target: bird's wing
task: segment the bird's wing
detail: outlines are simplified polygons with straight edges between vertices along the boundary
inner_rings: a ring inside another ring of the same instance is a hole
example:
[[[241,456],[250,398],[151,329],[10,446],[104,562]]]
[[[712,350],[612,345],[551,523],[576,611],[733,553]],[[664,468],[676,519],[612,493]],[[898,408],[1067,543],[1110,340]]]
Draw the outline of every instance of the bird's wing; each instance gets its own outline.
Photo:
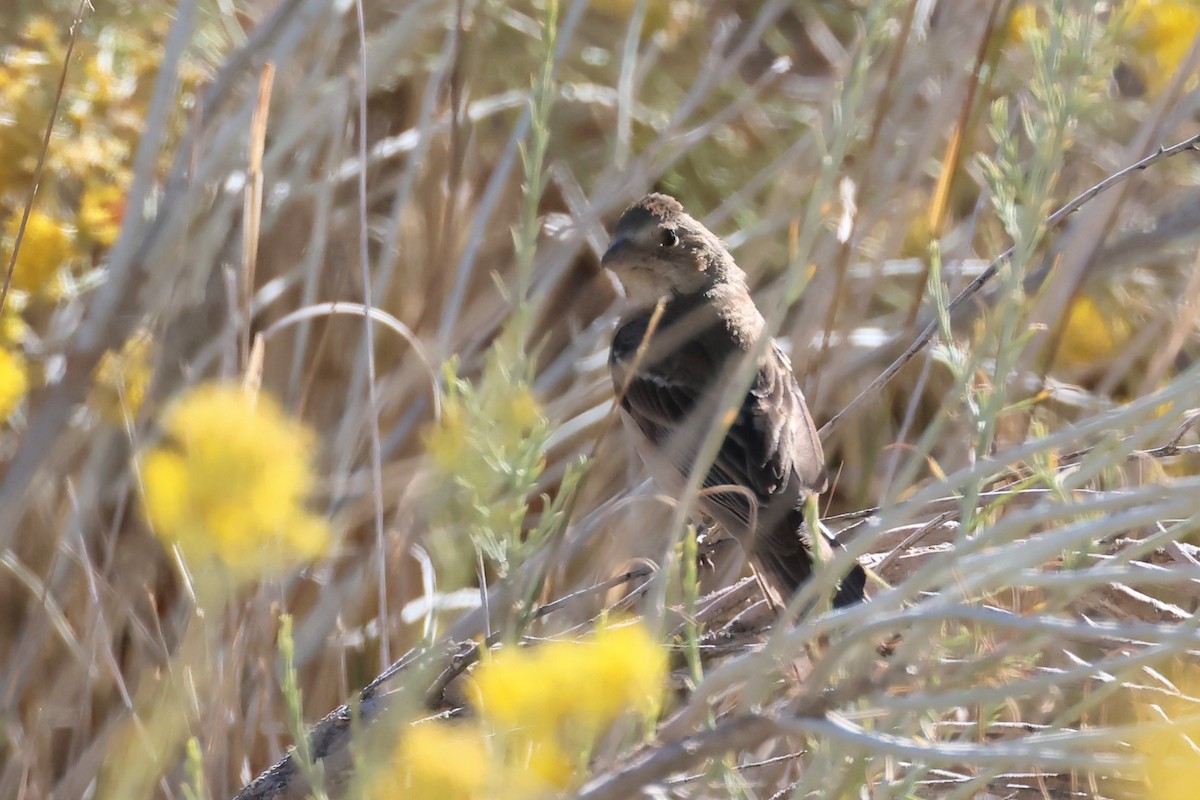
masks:
[[[826,480],[819,437],[785,357],[774,344],[758,369],[750,387],[736,411],[718,453],[703,482],[703,487],[740,486],[752,491],[760,504],[790,492],[798,503],[806,493],[823,491]],[[618,392],[625,383],[621,407],[651,445],[664,450],[681,474],[687,474],[716,410],[716,397],[737,367],[727,348],[723,353],[703,336],[683,344],[670,357],[627,376],[623,370],[614,370]],[[714,493],[710,499],[737,515],[744,522],[750,522],[751,503],[743,493]]]
[[[819,436],[803,395],[795,379],[790,363],[776,343],[772,342],[770,349],[759,368],[745,404],[754,407],[747,414],[762,443],[760,452],[753,454],[770,466],[772,479],[786,482],[790,473],[797,477],[804,493],[822,493],[827,487],[827,475]]]

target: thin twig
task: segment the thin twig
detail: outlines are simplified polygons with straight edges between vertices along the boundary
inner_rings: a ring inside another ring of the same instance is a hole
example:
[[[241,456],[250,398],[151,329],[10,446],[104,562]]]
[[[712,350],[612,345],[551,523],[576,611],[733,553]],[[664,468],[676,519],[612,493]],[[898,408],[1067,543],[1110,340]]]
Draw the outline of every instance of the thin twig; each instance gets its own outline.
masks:
[[[1143,457],[1154,458],[1167,458],[1179,455],[1187,449],[1179,444],[1189,431],[1193,429],[1200,420],[1200,411],[1194,411],[1185,418],[1176,429],[1170,440],[1166,443],[1157,447],[1146,450],[1134,450],[1128,455],[1130,459]],[[1094,445],[1061,456],[1058,461],[1058,469],[1062,469],[1077,464],[1084,457],[1096,449]],[[1122,442],[1128,441],[1133,437],[1126,437]]]
[[[956,512],[947,510],[915,531],[888,552],[874,568],[875,573],[881,573],[901,556],[907,549],[952,518]]]
[[[636,796],[639,790],[655,781],[676,773],[723,753],[746,750],[779,734],[779,726],[774,720],[761,716],[751,715],[724,722],[711,729],[671,742],[661,744],[648,751],[647,756],[621,771],[601,775],[584,785],[574,800],[621,800]]]

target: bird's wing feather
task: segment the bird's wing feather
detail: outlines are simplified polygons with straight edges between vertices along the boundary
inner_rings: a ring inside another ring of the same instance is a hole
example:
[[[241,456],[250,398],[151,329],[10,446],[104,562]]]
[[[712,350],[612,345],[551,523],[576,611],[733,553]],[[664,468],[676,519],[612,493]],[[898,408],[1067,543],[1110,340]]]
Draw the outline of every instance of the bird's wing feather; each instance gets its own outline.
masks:
[[[793,493],[797,502],[806,494],[825,489],[825,473],[818,435],[784,356],[773,346],[760,366],[751,385],[736,412],[717,455],[703,482],[703,487],[738,486],[751,490],[761,505],[780,495]],[[625,382],[621,403],[624,411],[650,443],[665,450],[679,472],[687,475],[715,410],[716,398],[735,366],[727,349],[723,354],[705,337],[697,337],[681,345],[673,354],[627,377],[624,369],[613,370],[619,392]],[[750,500],[741,492],[715,493],[710,498],[747,523],[752,513]]]

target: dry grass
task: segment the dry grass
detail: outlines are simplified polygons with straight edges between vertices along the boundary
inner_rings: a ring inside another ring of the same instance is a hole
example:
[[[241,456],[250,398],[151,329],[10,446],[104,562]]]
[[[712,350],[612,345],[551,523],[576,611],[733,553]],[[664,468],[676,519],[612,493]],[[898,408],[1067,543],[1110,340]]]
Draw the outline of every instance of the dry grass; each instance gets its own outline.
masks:
[[[144,740],[136,721],[175,671],[194,616],[193,598],[141,517],[132,454],[156,437],[155,408],[201,378],[252,373],[251,342],[262,336],[261,383],[321,434],[322,502],[340,537],[335,554],[297,575],[244,591],[215,623],[206,661],[216,672],[183,712],[203,759],[197,768],[172,751],[147,792],[178,798],[201,772],[209,797],[231,796],[294,743],[277,642],[279,614],[291,613],[303,719],[321,719],[406,652],[417,660],[368,696],[363,712],[457,705],[453,674],[439,679],[441,654],[488,631],[508,630],[524,591],[545,602],[603,583],[543,612],[523,633],[534,638],[575,630],[617,601],[661,623],[684,650],[692,611],[666,580],[609,581],[645,558],[679,571],[667,504],[653,496],[608,416],[611,393],[605,357],[619,298],[597,263],[614,213],[651,186],[669,190],[729,242],[790,350],[818,423],[841,411],[930,321],[940,321],[938,340],[838,424],[824,442],[836,486],[824,503],[829,524],[892,585],[867,605],[765,633],[753,619],[725,629],[729,607],[696,610],[708,624],[703,681],[680,688],[655,737],[629,753],[629,736],[600,743],[580,798],[627,798],[651,784],[658,796],[1111,797],[1136,790],[1134,708],[1167,697],[1191,699],[1172,668],[1198,649],[1195,433],[1182,425],[1197,400],[1195,155],[1188,151],[1128,178],[1044,236],[1036,221],[1115,170],[1194,132],[1193,51],[1174,81],[1139,94],[1116,89],[1111,69],[1137,70],[1137,55],[1083,31],[1091,60],[1060,63],[1070,105],[1060,116],[1038,109],[1036,58],[1006,31],[1007,2],[918,3],[564,2],[560,12],[536,252],[531,252],[525,337],[532,387],[551,425],[536,495],[557,496],[569,464],[592,457],[563,529],[506,580],[490,572],[490,624],[478,610],[409,617],[402,610],[428,593],[423,564],[439,481],[421,438],[446,384],[439,365],[457,356],[459,375],[476,382],[513,313],[526,178],[518,147],[531,136],[530,85],[541,66],[538,6],[497,3],[364,3],[365,52],[353,5],[314,0],[247,3],[237,27],[212,4],[180,1],[147,120],[121,237],[106,256],[103,286],[45,314],[42,361],[63,371],[29,398],[24,418],[3,434],[0,552],[0,796],[76,798],[112,790]],[[117,427],[81,411],[99,358],[142,327],[155,336],[155,376],[145,418]],[[196,42],[221,53],[180,144],[160,153],[158,137],[178,100],[170,76]],[[1016,238],[1019,253],[974,303],[939,317],[939,307]],[[274,65],[260,165],[251,153],[264,64]],[[1097,325],[1065,324],[1083,297],[1102,310]],[[387,313],[373,323],[327,304],[367,302]],[[1003,96],[1008,139],[997,144],[988,129]],[[245,210],[261,166],[261,214]],[[875,656],[880,641],[903,636],[890,659]],[[439,588],[459,588],[449,566]]]

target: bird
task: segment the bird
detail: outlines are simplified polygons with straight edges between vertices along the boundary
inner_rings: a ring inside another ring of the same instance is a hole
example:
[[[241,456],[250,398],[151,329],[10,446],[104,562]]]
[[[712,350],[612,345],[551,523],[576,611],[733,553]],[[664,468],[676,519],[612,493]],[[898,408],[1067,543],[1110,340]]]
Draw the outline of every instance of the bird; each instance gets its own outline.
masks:
[[[728,426],[716,456],[703,478],[696,509],[738,540],[775,603],[785,604],[814,572],[813,538],[803,515],[807,499],[826,490],[829,481],[820,439],[788,358],[772,338],[762,350],[749,388],[734,409],[721,408],[719,395],[767,333],[765,321],[749,292],[746,276],[722,241],[667,194],[650,193],[628,207],[619,218],[601,263],[624,287],[627,302],[612,339],[608,362],[622,422],[640,457],[661,489],[677,497],[683,490],[706,435],[719,415]],[[866,573],[857,562],[840,580],[831,602],[839,609],[865,600]]]

